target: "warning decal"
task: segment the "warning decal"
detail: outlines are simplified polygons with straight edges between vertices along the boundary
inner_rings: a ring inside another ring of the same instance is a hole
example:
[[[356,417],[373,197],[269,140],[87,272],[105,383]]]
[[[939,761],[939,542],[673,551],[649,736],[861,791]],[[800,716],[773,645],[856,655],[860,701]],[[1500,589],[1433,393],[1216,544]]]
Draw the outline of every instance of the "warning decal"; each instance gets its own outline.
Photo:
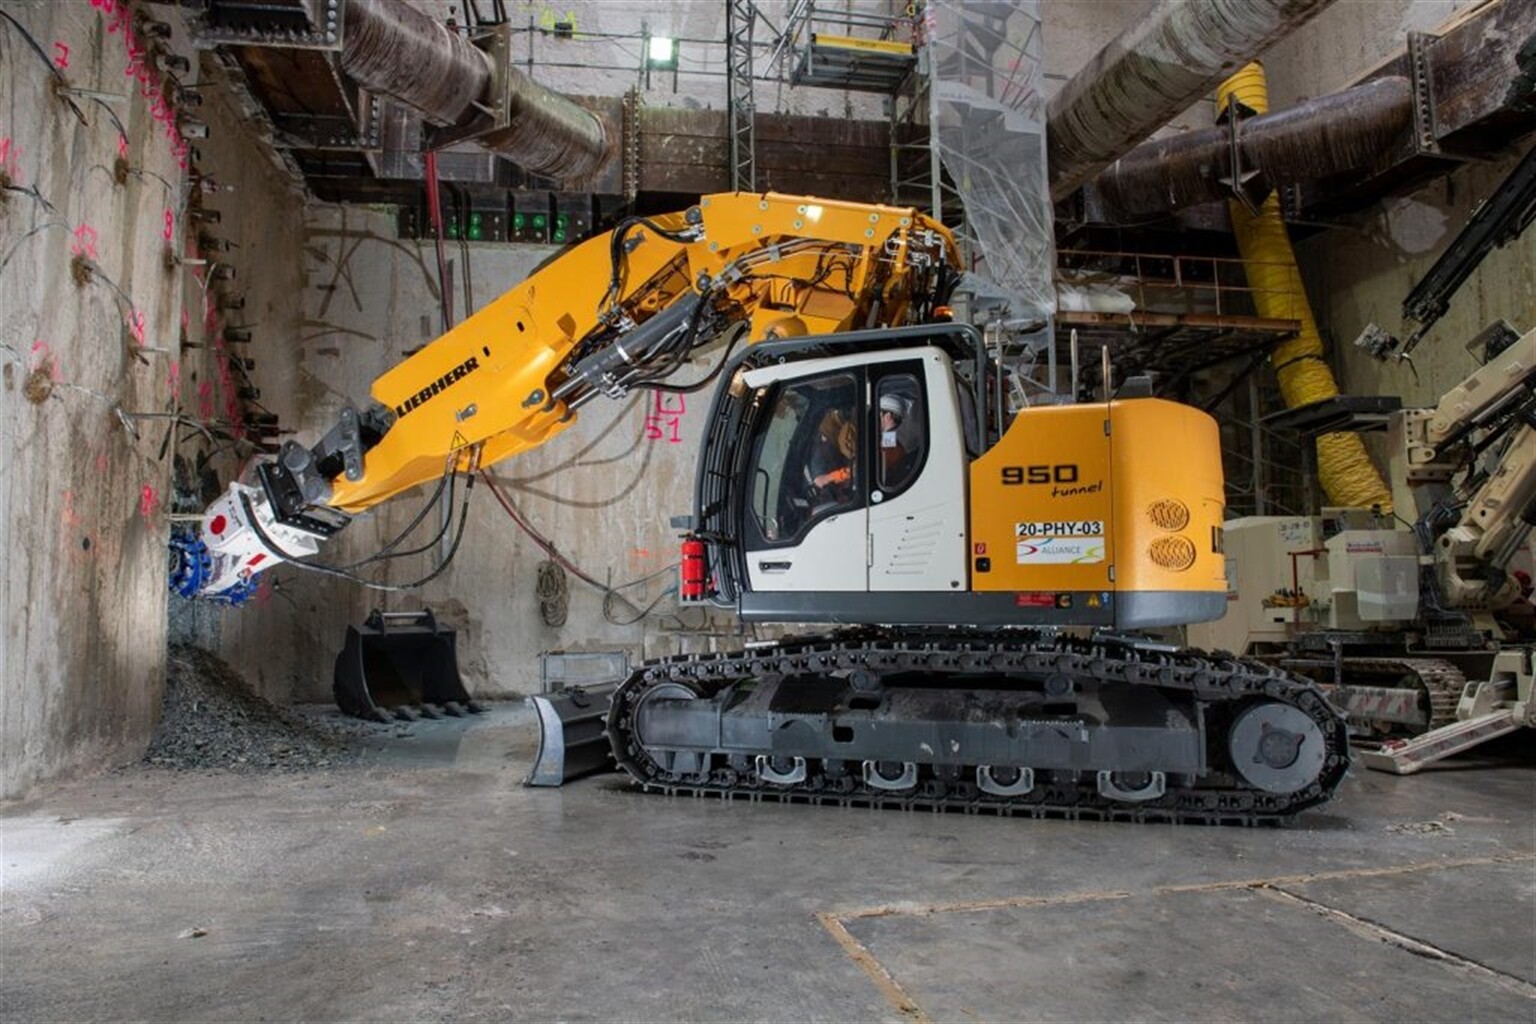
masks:
[[[468,446],[470,442],[464,436],[461,432],[455,430],[450,445],[450,450],[456,450]]]
[[[1062,521],[1024,522],[1016,524],[1016,558],[1018,564],[1093,564],[1104,562],[1104,522],[1096,520],[1069,520]]]

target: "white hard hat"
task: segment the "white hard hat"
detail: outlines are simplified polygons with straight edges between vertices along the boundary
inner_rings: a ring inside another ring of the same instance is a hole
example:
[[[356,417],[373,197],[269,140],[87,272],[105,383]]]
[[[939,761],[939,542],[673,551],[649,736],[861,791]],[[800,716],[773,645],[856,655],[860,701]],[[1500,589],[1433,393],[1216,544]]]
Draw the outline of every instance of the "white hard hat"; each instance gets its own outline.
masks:
[[[904,418],[907,412],[907,401],[895,394],[885,394],[880,398],[879,407],[882,412],[889,412],[899,417]]]

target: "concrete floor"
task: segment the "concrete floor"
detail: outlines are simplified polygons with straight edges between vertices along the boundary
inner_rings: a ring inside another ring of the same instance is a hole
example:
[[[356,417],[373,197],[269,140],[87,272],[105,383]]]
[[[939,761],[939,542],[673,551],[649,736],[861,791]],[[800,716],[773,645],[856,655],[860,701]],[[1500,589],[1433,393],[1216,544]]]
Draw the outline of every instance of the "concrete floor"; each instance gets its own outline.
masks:
[[[783,1020],[1536,1020],[1536,759],[1403,779],[1357,771],[1339,802],[1288,830],[1169,828],[858,811],[638,796],[612,775],[549,792],[520,787],[535,741],[527,712],[506,704],[472,723],[420,723],[363,767],[292,776],[179,775],[137,768],[54,789],[0,813],[4,894],[0,909],[0,1019]]]

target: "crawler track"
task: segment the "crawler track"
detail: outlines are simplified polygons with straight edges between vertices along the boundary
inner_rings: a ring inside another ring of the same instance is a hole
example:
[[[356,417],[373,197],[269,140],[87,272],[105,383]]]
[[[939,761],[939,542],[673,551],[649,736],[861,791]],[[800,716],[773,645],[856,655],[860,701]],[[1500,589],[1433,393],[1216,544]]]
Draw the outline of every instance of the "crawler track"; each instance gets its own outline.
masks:
[[[1429,722],[1418,732],[1426,732],[1456,722],[1456,709],[1466,681],[1462,672],[1450,662],[1435,658],[1387,658],[1350,657],[1342,660],[1347,679],[1365,678],[1369,684],[1374,678],[1406,688],[1416,687],[1427,699],[1429,707]]]
[[[1345,722],[1312,683],[1257,663],[1169,649],[1124,638],[1075,639],[1021,631],[978,633],[857,630],[828,636],[801,638],[747,651],[659,659],[640,666],[616,691],[606,726],[619,765],[647,792],[793,802],[1075,819],[1245,825],[1277,824],[1330,799],[1349,767]],[[1093,763],[1070,770],[1038,770],[1031,791],[1013,797],[984,792],[966,776],[975,766],[917,761],[914,784],[901,791],[872,786],[847,766],[858,762],[807,757],[805,777],[788,784],[766,780],[754,767],[756,755],[774,752],[722,745],[690,764],[692,771],[671,770],[642,742],[637,727],[638,709],[654,689],[670,683],[705,701],[719,696],[723,706],[757,679],[822,676],[829,686],[843,687],[859,673],[886,678],[923,678],[925,686],[986,695],[1000,685],[1030,688],[1046,678],[1069,678],[1076,690],[1126,691],[1146,686],[1194,711],[1202,746],[1200,773],[1168,774],[1164,791],[1154,798],[1128,801],[1105,796]],[[1224,738],[1238,713],[1260,703],[1287,705],[1304,715],[1324,747],[1316,775],[1294,792],[1270,792],[1249,783],[1235,769]]]

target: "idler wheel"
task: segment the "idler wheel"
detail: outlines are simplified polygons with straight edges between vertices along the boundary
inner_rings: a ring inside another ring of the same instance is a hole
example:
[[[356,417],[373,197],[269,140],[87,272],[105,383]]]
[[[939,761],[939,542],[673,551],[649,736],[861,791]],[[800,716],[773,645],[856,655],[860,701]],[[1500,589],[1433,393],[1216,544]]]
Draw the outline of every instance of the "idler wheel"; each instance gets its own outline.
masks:
[[[1234,722],[1229,733],[1229,752],[1236,770],[1247,782],[1264,791],[1277,794],[1289,794],[1303,790],[1319,778],[1326,759],[1326,745],[1322,731],[1308,715],[1294,706],[1270,701],[1256,704],[1243,711]]]

